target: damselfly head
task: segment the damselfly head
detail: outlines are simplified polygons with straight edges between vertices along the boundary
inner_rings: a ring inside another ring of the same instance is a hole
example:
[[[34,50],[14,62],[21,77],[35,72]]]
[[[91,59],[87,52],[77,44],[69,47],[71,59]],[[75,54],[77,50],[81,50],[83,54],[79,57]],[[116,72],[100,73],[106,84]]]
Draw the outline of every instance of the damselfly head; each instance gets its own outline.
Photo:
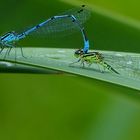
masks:
[[[79,49],[75,51],[74,56],[78,58],[80,55],[84,54],[83,50],[81,49]]]

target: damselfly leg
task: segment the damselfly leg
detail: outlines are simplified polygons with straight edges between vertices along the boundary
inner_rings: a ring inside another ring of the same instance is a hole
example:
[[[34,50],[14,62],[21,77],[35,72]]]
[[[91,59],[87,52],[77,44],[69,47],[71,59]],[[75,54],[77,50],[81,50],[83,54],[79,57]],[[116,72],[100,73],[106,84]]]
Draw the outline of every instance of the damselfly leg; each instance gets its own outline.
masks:
[[[0,54],[1,54],[4,49],[4,47],[1,47]]]
[[[22,57],[26,58],[28,57],[25,57],[23,51],[22,47],[20,47]]]

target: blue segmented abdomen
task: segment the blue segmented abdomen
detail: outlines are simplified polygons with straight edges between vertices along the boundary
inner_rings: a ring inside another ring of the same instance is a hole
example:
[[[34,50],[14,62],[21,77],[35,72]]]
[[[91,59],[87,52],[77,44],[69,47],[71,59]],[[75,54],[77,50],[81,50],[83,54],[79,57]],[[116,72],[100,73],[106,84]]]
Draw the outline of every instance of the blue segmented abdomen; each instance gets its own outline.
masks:
[[[79,27],[78,29],[77,24],[74,23],[72,18],[68,17],[64,18],[59,18],[51,20],[45,24],[38,24],[32,32],[29,33],[32,35],[47,35],[57,33],[68,31],[67,34],[68,34],[79,31]],[[80,25],[84,24],[89,18],[90,16],[90,11],[84,8],[83,11],[82,10],[79,14],[78,10],[80,10],[80,8],[75,8],[77,9],[72,9],[58,15],[56,16],[69,15],[74,16],[77,20]]]

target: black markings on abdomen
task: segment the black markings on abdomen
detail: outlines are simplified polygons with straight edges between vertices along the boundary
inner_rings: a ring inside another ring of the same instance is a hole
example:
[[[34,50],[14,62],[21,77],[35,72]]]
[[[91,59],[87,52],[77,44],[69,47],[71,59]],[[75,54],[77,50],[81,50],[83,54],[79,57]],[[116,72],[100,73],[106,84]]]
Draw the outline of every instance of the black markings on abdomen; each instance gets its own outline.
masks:
[[[40,28],[42,26],[38,25],[37,24],[36,28]]]

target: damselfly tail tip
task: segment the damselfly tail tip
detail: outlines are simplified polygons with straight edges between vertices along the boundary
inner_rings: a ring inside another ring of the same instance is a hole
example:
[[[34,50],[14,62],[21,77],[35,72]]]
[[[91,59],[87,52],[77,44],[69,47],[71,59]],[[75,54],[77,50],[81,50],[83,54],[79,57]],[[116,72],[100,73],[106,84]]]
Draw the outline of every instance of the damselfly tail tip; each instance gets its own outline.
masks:
[[[116,71],[116,74],[120,75],[120,73]]]
[[[107,65],[107,67],[106,68],[111,71],[117,74],[121,74],[117,71],[111,66],[105,62],[103,63]]]
[[[112,71],[117,74],[121,74],[113,68],[111,68]]]
[[[85,7],[87,5],[83,5],[80,7]]]

